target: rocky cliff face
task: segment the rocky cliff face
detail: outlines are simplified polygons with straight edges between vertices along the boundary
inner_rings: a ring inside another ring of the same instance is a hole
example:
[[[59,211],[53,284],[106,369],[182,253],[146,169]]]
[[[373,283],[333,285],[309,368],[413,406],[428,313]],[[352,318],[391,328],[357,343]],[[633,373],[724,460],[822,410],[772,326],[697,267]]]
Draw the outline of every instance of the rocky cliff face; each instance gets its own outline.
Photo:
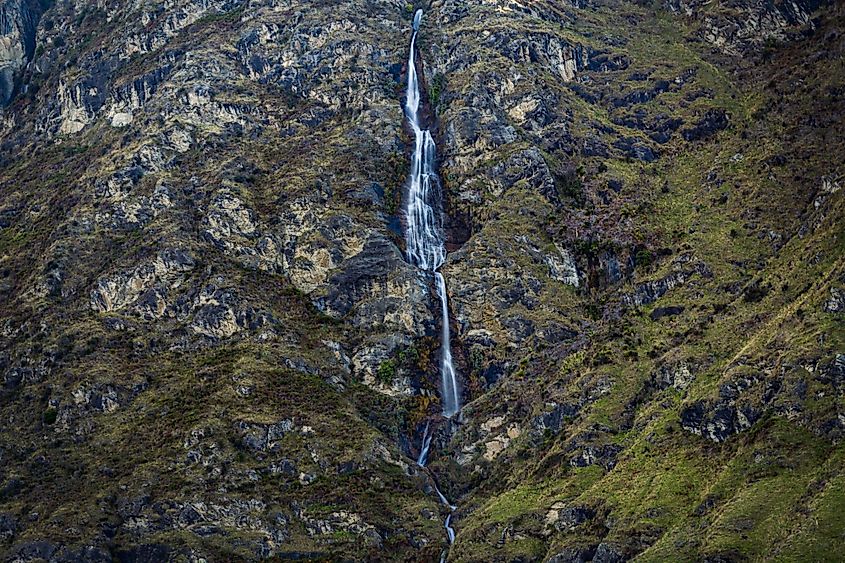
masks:
[[[4,1],[0,6],[0,105],[7,105],[21,86],[22,76],[27,66],[35,54],[37,25],[43,8],[39,3],[24,0]]]
[[[841,557],[845,366],[842,161],[843,8],[819,2],[550,2],[437,0],[425,6],[395,1],[301,2],[294,0],[33,3],[0,1],[0,417],[0,551],[15,561],[355,559],[487,561],[757,560]],[[442,419],[438,383],[439,300],[427,276],[404,260],[402,204],[411,148],[401,106],[411,19],[416,7],[426,10],[418,42],[425,114],[437,141],[445,199],[452,344],[466,403],[460,418]],[[454,503],[455,543],[449,547],[433,479]],[[434,430],[427,469],[415,465],[426,426]]]

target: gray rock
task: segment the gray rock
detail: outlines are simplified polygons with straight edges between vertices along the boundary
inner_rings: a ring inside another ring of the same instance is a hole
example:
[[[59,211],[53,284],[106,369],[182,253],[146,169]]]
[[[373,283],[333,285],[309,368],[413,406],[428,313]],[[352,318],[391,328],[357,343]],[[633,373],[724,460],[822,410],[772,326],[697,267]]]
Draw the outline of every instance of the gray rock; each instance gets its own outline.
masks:
[[[489,47],[496,50],[515,63],[529,63],[539,64],[541,68],[546,68],[558,76],[562,81],[567,82],[575,79],[577,72],[589,65],[589,51],[580,45],[572,45],[565,42],[555,35],[539,33],[518,34],[509,29],[503,29],[491,34],[485,43]],[[596,68],[600,68],[603,64],[596,61]]]
[[[696,275],[700,275],[704,277],[709,277],[713,275],[704,263],[697,263],[691,268],[679,269],[658,280],[647,282],[636,286],[634,292],[622,296],[622,303],[627,306],[640,306],[654,302],[671,290],[686,283]]]
[[[338,271],[328,279],[326,296],[315,299],[317,306],[326,313],[337,318],[347,318],[355,326],[368,328],[381,326],[419,336],[433,331],[434,310],[427,278],[423,272],[405,262],[398,248],[384,236],[373,235],[364,245],[360,252],[340,264]]]
[[[592,559],[593,563],[621,563],[627,559],[622,553],[617,546],[602,541],[597,547],[594,555]]]
[[[228,190],[222,190],[213,199],[206,218],[207,227],[204,234],[217,245],[224,249],[231,250],[235,247],[235,243],[231,240],[233,237],[250,239],[255,237],[257,233],[257,227],[254,220],[252,211],[248,209],[240,199]]]
[[[99,280],[90,295],[90,307],[96,311],[101,312],[119,311],[131,305],[137,305],[144,316],[160,317],[164,310],[163,304],[157,302],[164,299],[167,288],[177,286],[184,280],[184,276],[195,267],[194,259],[186,251],[178,249],[163,249],[154,260],[140,264],[132,270],[122,272],[113,276]],[[157,285],[154,293],[147,293]]]
[[[581,278],[572,252],[568,249],[555,245],[558,252],[557,256],[550,254],[546,256],[546,261],[549,267],[549,277],[562,283],[574,286],[579,288]]]
[[[264,452],[277,453],[281,451],[281,447],[279,441],[287,434],[295,430],[295,426],[292,419],[283,419],[275,423],[269,424],[248,423],[243,421],[236,424],[236,430],[241,436],[242,444],[247,448],[255,452]]]
[[[696,368],[685,361],[680,361],[673,364],[663,364],[652,376],[652,380],[657,387],[663,389],[670,387],[680,391],[685,390],[694,381],[695,377],[694,372]]]
[[[833,286],[830,290],[830,297],[825,302],[823,306],[823,311],[830,313],[836,313],[838,314],[845,313],[845,290]]]
[[[763,412],[749,404],[738,406],[729,401],[721,401],[711,405],[703,401],[698,401],[681,411],[681,424],[683,428],[697,435],[708,438],[714,442],[723,442],[731,436],[748,429],[761,417]]]
[[[10,513],[2,512],[4,513],[0,513],[0,543],[9,541],[14,537],[18,530],[18,520]]]
[[[539,151],[535,147],[511,155],[507,160],[491,168],[489,174],[490,178],[499,186],[498,190],[494,191],[494,195],[501,195],[509,187],[519,182],[525,182],[527,186],[546,197],[551,201],[558,202],[559,197],[553,176],[547,164]]]
[[[595,511],[588,507],[583,506],[565,507],[558,511],[558,516],[553,525],[559,531],[570,531],[595,517]]]
[[[567,419],[576,417],[580,411],[581,406],[576,403],[570,403],[558,404],[554,403],[552,410],[535,417],[532,424],[536,431],[541,434],[548,430],[555,434],[559,433],[563,428]]]
[[[613,142],[613,146],[622,152],[622,154],[628,157],[646,162],[653,162],[659,157],[659,153],[646,144],[633,137],[622,137]]]

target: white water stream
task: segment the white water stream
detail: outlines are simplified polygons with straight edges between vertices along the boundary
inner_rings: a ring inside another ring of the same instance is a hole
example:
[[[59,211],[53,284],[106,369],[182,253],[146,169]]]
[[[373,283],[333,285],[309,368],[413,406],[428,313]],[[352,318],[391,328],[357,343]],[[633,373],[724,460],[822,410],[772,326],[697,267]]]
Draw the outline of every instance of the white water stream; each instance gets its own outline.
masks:
[[[457,507],[449,502],[440,490],[433,476],[429,473],[434,490],[437,495],[440,502],[450,510],[444,522],[444,528],[447,534],[448,541],[450,545],[454,542],[455,536],[455,531],[451,525],[451,521],[453,514]],[[421,446],[421,450],[416,463],[422,468],[425,467],[432,437],[430,422],[427,422],[424,431]],[[444,562],[448,554],[445,550],[441,555],[441,562]]]
[[[440,182],[436,172],[436,145],[428,129],[423,129],[419,119],[420,87],[415,63],[416,41],[423,10],[417,10],[414,17],[413,31],[408,60],[408,83],[404,111],[414,133],[415,141],[410,173],[406,211],[406,221],[407,258],[410,263],[432,274],[441,303],[441,402],[444,416],[451,417],[460,411],[460,392],[451,355],[448,298],[444,276],[438,271],[446,259],[445,240],[442,223],[443,219]]]
[[[438,271],[446,259],[445,239],[442,222],[443,218],[440,183],[436,171],[436,145],[429,130],[423,129],[419,118],[420,88],[416,65],[416,40],[423,12],[417,9],[414,16],[413,30],[408,59],[408,84],[404,109],[405,114],[414,133],[415,142],[411,165],[406,212],[407,259],[410,263],[432,274],[441,304],[441,398],[443,415],[449,419],[460,411],[460,392],[451,355],[448,298],[444,276]],[[450,510],[443,524],[450,545],[454,542],[455,532],[451,525],[451,519],[456,509],[442,493],[432,476],[432,484],[441,503]],[[417,464],[425,468],[432,438],[430,423],[426,423]],[[441,562],[445,561],[448,554],[445,550],[441,555]]]
[[[417,460],[417,464],[421,467],[425,467],[432,437],[432,435],[430,432],[430,422],[427,422],[425,428],[421,445],[420,453]]]

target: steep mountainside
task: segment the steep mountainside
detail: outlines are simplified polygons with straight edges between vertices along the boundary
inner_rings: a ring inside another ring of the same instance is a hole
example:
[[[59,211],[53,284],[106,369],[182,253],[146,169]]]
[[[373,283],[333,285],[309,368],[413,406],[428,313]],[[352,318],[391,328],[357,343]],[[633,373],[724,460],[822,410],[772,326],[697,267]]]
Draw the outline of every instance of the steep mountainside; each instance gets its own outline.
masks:
[[[391,0],[157,0],[0,0],[0,519],[0,553],[6,561],[246,561],[259,559],[453,561],[845,561],[845,198],[845,6],[818,0],[434,0],[428,4]],[[463,403],[459,415],[443,417],[440,368],[441,302],[431,272],[405,257],[407,185],[416,134],[404,111],[412,21],[423,10],[413,56],[421,84],[420,121],[436,140],[442,197],[451,346]],[[428,464],[415,463],[429,437]]]

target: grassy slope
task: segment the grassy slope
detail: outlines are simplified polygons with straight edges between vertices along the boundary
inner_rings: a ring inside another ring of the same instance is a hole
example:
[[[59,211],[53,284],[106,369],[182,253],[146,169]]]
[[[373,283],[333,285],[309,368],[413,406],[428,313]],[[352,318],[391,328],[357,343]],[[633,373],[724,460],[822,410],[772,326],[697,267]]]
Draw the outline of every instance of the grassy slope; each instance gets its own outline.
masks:
[[[811,199],[825,174],[843,173],[828,157],[842,144],[835,127],[807,132],[795,117],[816,110],[813,100],[829,95],[844,72],[842,59],[814,60],[816,38],[784,48],[761,69],[732,73],[706,61],[677,31],[679,22],[659,17],[659,33],[644,35],[628,29],[626,51],[636,61],[648,60],[651,67],[698,68],[697,81],[715,94],[693,105],[727,108],[733,125],[714,140],[693,145],[671,144],[671,154],[652,167],[609,161],[610,175],[636,183],[640,202],[634,221],[645,237],[680,250],[688,249],[709,266],[715,276],[675,290],[657,303],[627,315],[621,322],[637,360],[621,355],[617,342],[611,364],[597,369],[614,380],[613,392],[596,402],[556,440],[537,449],[526,442],[501,474],[506,484],[470,496],[453,553],[455,560],[505,560],[555,554],[561,546],[642,539],[642,561],[691,560],[717,553],[732,557],[820,560],[840,558],[845,522],[832,512],[842,497],[841,463],[845,450],[793,421],[767,415],[749,431],[718,445],[681,430],[678,420],[683,405],[716,394],[718,385],[745,364],[775,367],[808,358],[826,357],[845,348],[841,320],[820,311],[829,289],[843,274],[842,197],[829,202],[821,216],[813,215]],[[638,406],[632,427],[626,430],[618,423],[658,363],[650,358],[706,358],[706,366],[686,394],[665,390]],[[594,466],[578,469],[561,464],[566,437],[599,424],[614,427],[613,441],[625,447],[615,468],[606,473]],[[582,530],[544,538],[538,523],[555,501],[595,507],[612,515],[610,530]],[[809,401],[804,414],[811,420],[842,410],[841,396]],[[687,314],[653,323],[647,315],[657,305],[684,305]],[[772,288],[760,301],[748,302],[728,286],[749,287],[751,283]],[[506,526],[535,532],[494,547]],[[675,108],[678,101],[667,94],[647,104],[649,112]],[[764,162],[776,155],[787,154],[789,164],[774,171]],[[638,275],[639,279],[656,279],[668,272],[668,263]],[[767,230],[778,231],[784,244],[777,250],[765,236]],[[809,235],[795,236],[800,222],[818,223]],[[568,369],[589,373],[597,370],[586,362]],[[601,346],[606,334],[595,339],[589,357]],[[706,179],[711,170],[723,181],[720,186]],[[790,86],[803,81],[810,83],[797,93]],[[813,386],[810,373],[797,376]],[[589,381],[589,375],[564,384]],[[601,119],[601,112],[591,111],[593,119]],[[575,112],[585,104],[574,100]],[[716,202],[727,193],[726,203]]]

